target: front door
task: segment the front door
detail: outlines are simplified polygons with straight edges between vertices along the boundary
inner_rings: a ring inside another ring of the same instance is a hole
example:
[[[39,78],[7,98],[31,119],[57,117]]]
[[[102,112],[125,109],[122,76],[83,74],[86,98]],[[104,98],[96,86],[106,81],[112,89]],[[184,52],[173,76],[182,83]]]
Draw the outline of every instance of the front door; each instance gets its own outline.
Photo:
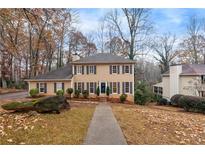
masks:
[[[106,83],[105,82],[101,82],[101,93],[104,94],[105,94],[106,87]]]

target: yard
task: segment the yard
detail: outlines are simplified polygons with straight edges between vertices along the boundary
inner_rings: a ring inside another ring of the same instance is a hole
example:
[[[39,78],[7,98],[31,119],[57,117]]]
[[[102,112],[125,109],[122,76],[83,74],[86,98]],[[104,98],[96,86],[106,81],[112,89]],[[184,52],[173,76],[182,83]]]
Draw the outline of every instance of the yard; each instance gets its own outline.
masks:
[[[40,114],[24,113],[1,113],[4,111],[0,111],[0,144],[82,144],[87,131],[88,126],[93,114],[95,108],[95,104],[89,104],[79,103],[71,103],[71,110],[65,110],[60,113],[62,114]]]
[[[205,115],[196,113],[188,113],[179,108],[170,107],[164,106],[153,106],[155,105],[147,106],[132,105],[118,104],[113,104],[112,106],[114,114],[120,125],[128,144],[205,144]]]

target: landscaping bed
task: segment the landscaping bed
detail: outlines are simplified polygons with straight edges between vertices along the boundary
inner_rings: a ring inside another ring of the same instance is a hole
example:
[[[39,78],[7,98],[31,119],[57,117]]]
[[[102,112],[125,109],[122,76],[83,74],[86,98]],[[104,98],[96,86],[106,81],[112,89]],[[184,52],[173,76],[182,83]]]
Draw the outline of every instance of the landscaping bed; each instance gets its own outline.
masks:
[[[93,114],[95,108],[95,104],[71,103],[71,109],[62,111],[60,114],[50,114],[52,113],[44,114],[40,114],[32,111],[25,113],[19,113],[13,112],[15,113],[1,112],[0,115],[0,144],[82,144],[87,131],[88,126]]]
[[[205,144],[205,115],[197,113],[192,113],[183,111],[183,109],[174,107],[162,106],[153,106],[155,105],[147,106],[132,105],[118,104],[112,104],[113,112],[120,125],[128,143],[129,144]]]

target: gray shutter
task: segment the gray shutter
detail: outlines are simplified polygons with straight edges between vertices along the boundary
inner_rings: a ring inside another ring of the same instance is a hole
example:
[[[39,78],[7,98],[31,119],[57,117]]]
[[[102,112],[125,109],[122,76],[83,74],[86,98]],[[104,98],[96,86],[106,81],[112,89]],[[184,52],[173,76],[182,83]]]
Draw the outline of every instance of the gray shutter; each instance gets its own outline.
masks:
[[[62,83],[62,89],[64,92],[64,83]]]
[[[125,82],[122,82],[122,91],[124,95],[125,93]]]
[[[110,92],[112,95],[112,82],[110,82]]]
[[[120,74],[120,68],[118,64],[117,69],[118,74]]]
[[[44,93],[47,93],[47,83],[44,83]]]
[[[129,87],[130,85],[130,94],[134,93],[133,92],[132,88],[133,89],[132,87],[133,85],[132,86],[133,83],[131,81]]]
[[[39,89],[39,83],[36,83],[36,88]]]
[[[122,65],[122,74],[124,74],[124,65]]]
[[[120,82],[118,82],[118,94],[120,94]]]
[[[130,74],[132,74],[132,65],[130,65]]]
[[[84,66],[82,64],[82,74],[84,74]]]
[[[56,93],[56,83],[54,83],[54,93]]]
[[[87,82],[87,90],[90,94],[89,86],[89,82]]]
[[[74,86],[74,90],[78,89],[77,88],[77,83],[75,81]]]
[[[82,92],[81,93],[83,92],[84,88],[84,82],[81,83],[82,88]]]
[[[96,64],[94,67],[94,74],[96,74]]]
[[[89,74],[89,66],[87,64],[86,69],[87,74]]]
[[[110,74],[112,74],[112,65],[110,65]]]
[[[76,66],[74,66],[74,74],[77,74]]]
[[[96,93],[97,85],[96,87],[96,82],[94,82],[94,93]]]

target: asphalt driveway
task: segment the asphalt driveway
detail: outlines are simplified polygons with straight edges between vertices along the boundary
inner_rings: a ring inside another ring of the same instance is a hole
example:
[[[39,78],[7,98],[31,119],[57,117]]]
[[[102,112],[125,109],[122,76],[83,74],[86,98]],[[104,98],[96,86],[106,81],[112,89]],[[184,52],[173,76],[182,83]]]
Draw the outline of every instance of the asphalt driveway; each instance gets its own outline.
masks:
[[[13,99],[24,98],[27,96],[28,96],[28,92],[17,92],[15,93],[1,94],[0,95],[0,100],[9,99],[9,100]]]

